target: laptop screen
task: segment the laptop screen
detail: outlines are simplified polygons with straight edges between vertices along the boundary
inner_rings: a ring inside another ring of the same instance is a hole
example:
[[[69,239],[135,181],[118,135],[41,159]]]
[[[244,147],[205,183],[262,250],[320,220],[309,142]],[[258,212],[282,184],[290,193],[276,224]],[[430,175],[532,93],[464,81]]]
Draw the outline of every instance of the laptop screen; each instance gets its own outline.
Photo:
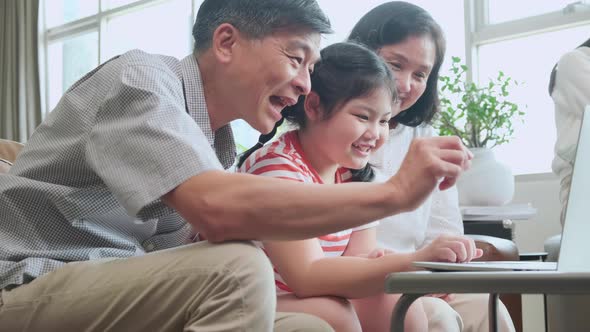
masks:
[[[590,271],[590,154],[590,104],[584,112],[580,129],[573,168],[572,177],[568,200],[566,207],[563,231],[558,262],[558,271],[569,272],[575,272]]]

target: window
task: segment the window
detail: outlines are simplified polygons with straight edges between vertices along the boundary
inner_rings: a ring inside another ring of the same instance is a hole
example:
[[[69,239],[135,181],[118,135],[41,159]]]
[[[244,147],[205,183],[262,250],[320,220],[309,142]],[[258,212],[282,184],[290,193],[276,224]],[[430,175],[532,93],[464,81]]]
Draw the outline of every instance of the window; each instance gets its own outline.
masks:
[[[43,34],[40,39],[45,56],[44,62],[45,96],[44,108],[46,112],[54,108],[64,92],[78,79],[101,63],[118,54],[137,48],[152,53],[164,54],[182,58],[190,53],[192,48],[192,38],[191,33],[194,15],[193,10],[197,8],[196,0],[44,0],[41,7],[44,18]]]
[[[96,0],[85,1],[73,0],[51,0],[51,4],[45,7],[46,26],[49,28],[53,28],[57,26],[94,15],[98,13],[98,1]]]
[[[87,72],[113,56],[134,48],[138,48],[150,52],[170,55],[181,58],[190,53],[192,45],[191,27],[201,0],[44,0],[42,9],[45,17],[43,42],[46,56],[45,63],[45,111],[53,109],[67,88]],[[344,40],[354,25],[362,15],[386,0],[347,1],[347,10],[342,11],[342,1],[320,0],[317,2],[331,19],[335,33],[324,38],[323,46]],[[463,22],[452,15],[447,15],[449,11],[463,13],[463,0],[451,0],[444,3],[430,0],[414,1],[432,13],[448,36],[448,55],[464,55]],[[232,122],[239,151],[256,144],[259,133],[242,120]]]
[[[572,0],[523,0],[516,1],[512,0],[496,0],[488,2],[489,8],[488,6],[489,23],[500,23],[528,17],[535,16],[547,13],[558,11],[564,8],[569,4],[572,3]]]
[[[44,68],[45,100],[43,104],[46,113],[54,108],[65,91],[76,81],[99,64],[104,62],[114,56],[136,48],[152,53],[164,54],[182,58],[192,51],[192,26],[201,0],[46,0],[42,2],[43,23],[42,47],[45,51]],[[257,141],[259,133],[242,120],[238,120],[231,123],[240,152],[254,145]]]
[[[587,32],[590,27],[590,9],[587,1],[561,0],[446,0],[414,0],[413,2],[429,11],[442,27],[447,37],[447,57],[442,69],[443,76],[450,65],[450,56],[461,56],[472,69],[472,79],[482,82],[500,69],[524,84],[513,92],[514,99],[527,111],[524,124],[515,126],[515,137],[511,142],[496,149],[497,158],[512,166],[515,174],[549,172],[555,136],[552,102],[546,91],[549,72],[560,55],[573,48],[587,38]],[[44,34],[40,38],[44,50],[45,110],[51,110],[67,88],[84,74],[111,57],[133,48],[138,48],[154,53],[168,54],[180,58],[190,53],[192,45],[191,26],[201,0],[43,0],[42,5]],[[344,40],[354,25],[363,14],[387,0],[346,1],[318,0],[320,6],[331,20],[335,33],[324,38],[322,46]],[[232,124],[240,148],[250,147],[257,141],[258,133],[243,121],[236,121]],[[527,151],[527,158],[522,158],[523,151]]]
[[[103,61],[133,48],[141,49],[149,53],[154,53],[170,55],[182,59],[191,52],[192,44],[192,38],[191,33],[192,29],[191,2],[186,0],[171,0],[157,3],[144,8],[108,18],[105,25],[105,40]]]
[[[427,10],[440,25],[446,36],[447,42],[447,50],[445,59],[441,73],[445,75],[450,65],[451,56],[459,56],[463,58],[465,53],[464,32],[464,25],[462,20],[457,20],[457,16],[450,13],[460,13],[462,18],[464,10],[463,0],[447,0],[443,1],[429,0],[416,0],[408,2],[413,3]],[[346,2],[346,10],[342,10],[343,5],[343,1],[325,0],[318,0],[319,4],[331,21],[334,34],[329,35],[324,38],[322,46],[326,46],[336,42],[344,41],[358,20],[366,13],[379,5],[390,1],[388,0],[376,0],[350,1]]]
[[[501,70],[522,84],[511,91],[511,97],[526,113],[523,123],[515,123],[514,139],[504,145],[494,148],[497,158],[510,166],[515,174],[540,173],[551,172],[551,162],[553,158],[553,147],[556,137],[554,120],[553,103],[547,92],[548,83],[551,70],[562,54],[574,48],[587,39],[590,26],[590,7],[582,2],[573,3],[565,0],[521,0],[517,1],[497,0],[490,1],[468,0],[466,10],[473,19],[474,25],[467,25],[467,31],[471,31],[466,37],[470,52],[467,52],[469,66],[475,69],[472,73],[474,81],[484,82]]]
[[[51,80],[48,86],[49,91],[48,95],[49,99],[48,101],[52,109],[56,105],[64,91],[70,87],[74,82],[98,65],[98,32],[92,30],[81,34],[70,36],[48,43],[47,58],[51,66],[47,66],[47,74]]]

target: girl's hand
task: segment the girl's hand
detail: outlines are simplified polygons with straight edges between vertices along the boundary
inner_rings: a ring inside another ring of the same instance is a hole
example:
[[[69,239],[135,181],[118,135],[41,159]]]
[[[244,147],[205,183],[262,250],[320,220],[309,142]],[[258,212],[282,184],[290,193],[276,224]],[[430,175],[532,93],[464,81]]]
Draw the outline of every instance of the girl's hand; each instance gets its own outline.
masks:
[[[475,243],[472,239],[463,236],[447,235],[441,235],[427,246],[415,252],[415,261],[436,261],[459,262],[468,262],[483,255],[483,251],[476,248]]]
[[[371,258],[378,258],[384,256],[384,255],[394,253],[392,250],[383,248],[376,248],[367,254],[363,254],[357,255],[357,257],[361,257],[373,259]]]

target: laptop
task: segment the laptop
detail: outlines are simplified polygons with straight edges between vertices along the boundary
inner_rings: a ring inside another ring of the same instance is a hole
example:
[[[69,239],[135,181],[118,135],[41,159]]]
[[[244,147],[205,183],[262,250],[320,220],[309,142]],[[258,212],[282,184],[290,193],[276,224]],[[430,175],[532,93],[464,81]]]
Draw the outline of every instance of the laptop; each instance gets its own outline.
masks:
[[[434,271],[544,271],[577,272],[590,271],[590,104],[584,111],[578,139],[569,195],[565,213],[564,226],[560,246],[558,262],[516,261],[496,261],[460,263],[418,261],[413,263],[414,266]]]

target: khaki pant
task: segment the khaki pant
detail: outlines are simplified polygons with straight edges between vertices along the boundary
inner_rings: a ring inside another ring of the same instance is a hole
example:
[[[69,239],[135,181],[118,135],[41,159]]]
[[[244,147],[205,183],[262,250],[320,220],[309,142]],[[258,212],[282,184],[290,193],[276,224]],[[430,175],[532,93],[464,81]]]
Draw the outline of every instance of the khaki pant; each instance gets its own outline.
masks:
[[[330,327],[318,318],[303,314],[275,314],[276,299],[272,269],[265,255],[250,243],[240,242],[212,245],[206,241],[177,248],[124,259],[111,259],[71,263],[57,270],[42,276],[30,283],[8,291],[3,290],[0,297],[0,332],[33,331],[157,331],[204,331],[208,332],[231,331],[331,331]]]
[[[448,332],[458,331],[469,332],[487,332],[489,327],[488,318],[488,294],[453,294],[452,298],[448,303],[438,298],[426,297],[422,297],[424,309],[429,320],[429,332],[435,332],[441,331]],[[515,330],[513,323],[507,310],[503,303],[498,302],[498,331],[503,332],[514,332]]]

